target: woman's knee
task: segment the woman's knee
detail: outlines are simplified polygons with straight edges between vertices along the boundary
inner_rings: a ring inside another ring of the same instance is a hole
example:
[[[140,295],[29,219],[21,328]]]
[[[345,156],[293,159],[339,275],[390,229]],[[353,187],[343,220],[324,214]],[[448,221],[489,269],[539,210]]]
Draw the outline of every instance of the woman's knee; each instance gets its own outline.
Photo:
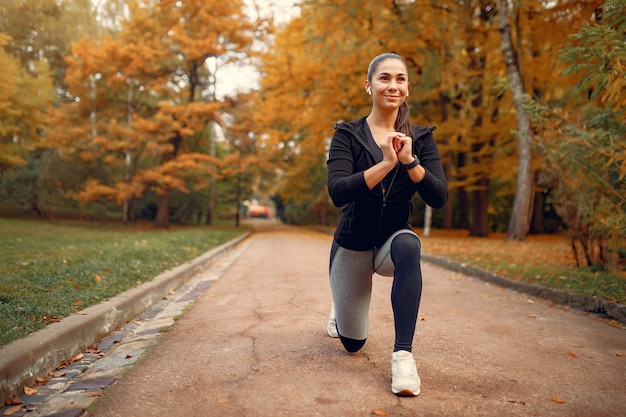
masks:
[[[366,339],[360,340],[353,339],[345,337],[338,333],[340,339],[344,347],[347,351],[351,353],[355,353],[359,351],[364,345],[366,341]]]
[[[391,243],[390,251],[394,264],[397,260],[404,259],[409,259],[419,261],[421,257],[421,243],[418,237],[410,233],[402,233],[395,237]]]

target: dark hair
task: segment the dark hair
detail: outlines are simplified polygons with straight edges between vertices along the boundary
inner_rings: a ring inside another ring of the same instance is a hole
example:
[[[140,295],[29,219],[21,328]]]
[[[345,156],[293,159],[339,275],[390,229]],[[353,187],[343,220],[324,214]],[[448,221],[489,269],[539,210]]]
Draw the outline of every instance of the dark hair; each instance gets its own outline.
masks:
[[[395,125],[396,130],[403,133],[408,136],[413,137],[414,135],[411,123],[409,119],[409,110],[407,101],[405,100],[401,106],[399,107]],[[368,67],[367,80],[371,83],[374,72],[376,71],[381,62],[387,59],[395,59],[399,60],[407,67],[406,61],[401,56],[394,53],[384,53],[373,58]]]

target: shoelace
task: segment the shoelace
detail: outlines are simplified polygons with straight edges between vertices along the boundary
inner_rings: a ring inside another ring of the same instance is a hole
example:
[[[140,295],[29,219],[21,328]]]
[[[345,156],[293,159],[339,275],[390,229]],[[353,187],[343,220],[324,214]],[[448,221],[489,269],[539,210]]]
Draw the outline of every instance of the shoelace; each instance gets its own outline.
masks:
[[[397,366],[398,376],[403,377],[413,377],[415,373],[415,362],[412,358],[406,357],[402,357],[395,361]]]

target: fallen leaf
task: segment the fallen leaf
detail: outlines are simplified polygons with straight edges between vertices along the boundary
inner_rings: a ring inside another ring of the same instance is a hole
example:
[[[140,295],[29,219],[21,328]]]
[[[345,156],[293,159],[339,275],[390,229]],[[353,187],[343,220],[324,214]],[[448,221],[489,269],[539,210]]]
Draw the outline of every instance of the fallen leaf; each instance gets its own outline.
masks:
[[[577,358],[579,356],[577,355],[573,352],[569,351],[568,353],[568,357],[569,356],[573,358]]]
[[[66,373],[64,372],[58,372],[50,371],[48,374],[49,377],[57,378],[58,377],[62,377],[66,375]]]
[[[176,292],[172,289],[169,289],[168,292],[169,295],[171,295],[175,293]]]
[[[24,393],[27,395],[34,395],[38,393],[39,392],[35,389],[28,387],[24,387]]]
[[[97,345],[91,345],[87,347],[86,352],[89,353],[100,353],[100,351]]]
[[[220,398],[219,400],[218,398],[218,403],[223,404],[228,404],[230,402],[229,399],[224,398]]]
[[[47,383],[48,379],[49,378],[36,377],[35,381],[35,385],[38,386],[45,385]]]
[[[528,318],[535,319],[538,317],[535,315],[529,315]]]
[[[87,396],[97,398],[104,396],[100,393],[93,393]]]
[[[558,397],[552,397],[552,401],[556,403],[561,404],[565,403],[566,401]]]
[[[132,358],[132,355],[128,355],[128,353],[125,357],[125,359],[129,359]]]
[[[73,363],[82,360],[84,356],[82,353],[80,353],[70,360],[70,363]]]
[[[571,348],[578,349],[578,348],[582,348],[585,346],[579,345],[571,345]]]
[[[8,399],[7,399],[5,403],[5,405],[9,406],[10,405],[19,405],[23,404],[19,397],[12,397]]]
[[[4,416],[9,416],[14,414],[19,411],[22,407],[21,405],[17,405],[17,406],[12,407],[5,410],[3,413]]]
[[[66,360],[62,360],[60,364],[56,369],[58,370],[59,369],[63,369],[67,367],[68,363]]]
[[[609,326],[614,327],[619,329],[623,329],[623,327],[622,323],[616,320],[612,320],[608,322],[608,324]]]
[[[102,280],[102,279],[99,274],[96,274],[95,277],[95,281],[97,282],[101,282]]]
[[[536,302],[534,300],[528,299],[527,298],[527,302],[531,304],[533,304]]]
[[[626,354],[622,353],[616,353],[616,356],[619,357],[626,357]]]
[[[372,414],[377,415],[375,416],[385,417],[388,415],[386,411],[382,409],[377,408],[377,409],[372,410]]]

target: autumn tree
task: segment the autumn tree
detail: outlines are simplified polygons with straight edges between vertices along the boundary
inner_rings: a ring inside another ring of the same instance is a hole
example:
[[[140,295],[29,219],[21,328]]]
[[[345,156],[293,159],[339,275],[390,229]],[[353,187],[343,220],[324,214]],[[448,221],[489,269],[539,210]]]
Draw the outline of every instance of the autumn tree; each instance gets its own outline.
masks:
[[[29,70],[21,66],[18,60],[4,51],[3,47],[8,41],[8,37],[0,33],[0,177],[8,170],[18,165],[25,165],[28,152],[34,150],[41,142],[40,132],[44,127],[44,114],[42,110],[54,100],[52,84],[46,61],[34,62]]]
[[[542,177],[544,184],[553,188],[553,200],[572,240],[572,247],[578,264],[606,268],[624,263],[624,239],[626,228],[626,148],[624,140],[626,136],[626,78],[624,70],[626,63],[626,0],[610,0],[595,11],[594,22],[569,37],[569,42],[560,55],[569,66],[564,73],[578,81],[564,101],[541,107],[542,136],[540,144],[547,164]]]
[[[69,60],[68,81],[72,86],[71,92],[77,98],[64,109],[57,113],[55,142],[67,152],[99,167],[73,195],[84,201],[108,201],[121,205],[151,189],[160,196],[156,221],[158,228],[169,225],[170,199],[173,189],[188,193],[189,179],[199,187],[205,184],[204,177],[215,174],[213,170],[214,159],[208,155],[205,132],[210,121],[220,121],[221,103],[207,96],[206,91],[210,74],[206,64],[207,58],[216,56],[240,59],[255,36],[260,36],[266,28],[262,21],[254,22],[242,17],[242,2],[171,1],[165,0],[157,2],[138,1],[129,5],[129,21],[123,22],[120,34],[95,40],[86,39],[77,44]],[[72,141],[66,132],[69,126],[75,127],[72,137],[81,139]]]
[[[531,185],[531,164],[532,160],[531,147],[531,135],[530,124],[524,108],[526,99],[524,82],[513,44],[509,14],[508,0],[498,0],[499,28],[503,54],[515,106],[517,123],[518,161],[517,185],[507,238],[513,240],[523,240],[526,236],[530,227],[531,205]]]
[[[88,33],[97,33],[92,4],[87,0],[43,0],[35,2],[24,0],[0,1],[0,31],[8,35],[2,43],[3,62],[0,69],[3,73],[2,82],[10,83],[2,91],[6,96],[0,99],[4,106],[11,107],[11,111],[1,116],[4,129],[2,141],[7,148],[0,152],[0,158],[12,158],[12,170],[4,175],[0,184],[0,193],[4,202],[12,205],[25,207],[41,216],[50,211],[45,207],[57,194],[53,181],[48,181],[51,166],[58,168],[54,150],[50,149],[45,134],[47,127],[45,112],[50,104],[68,99],[64,77],[66,66],[63,57],[68,53],[71,42]],[[10,59],[13,63],[7,63],[5,59]],[[5,97],[14,94],[12,98]]]

